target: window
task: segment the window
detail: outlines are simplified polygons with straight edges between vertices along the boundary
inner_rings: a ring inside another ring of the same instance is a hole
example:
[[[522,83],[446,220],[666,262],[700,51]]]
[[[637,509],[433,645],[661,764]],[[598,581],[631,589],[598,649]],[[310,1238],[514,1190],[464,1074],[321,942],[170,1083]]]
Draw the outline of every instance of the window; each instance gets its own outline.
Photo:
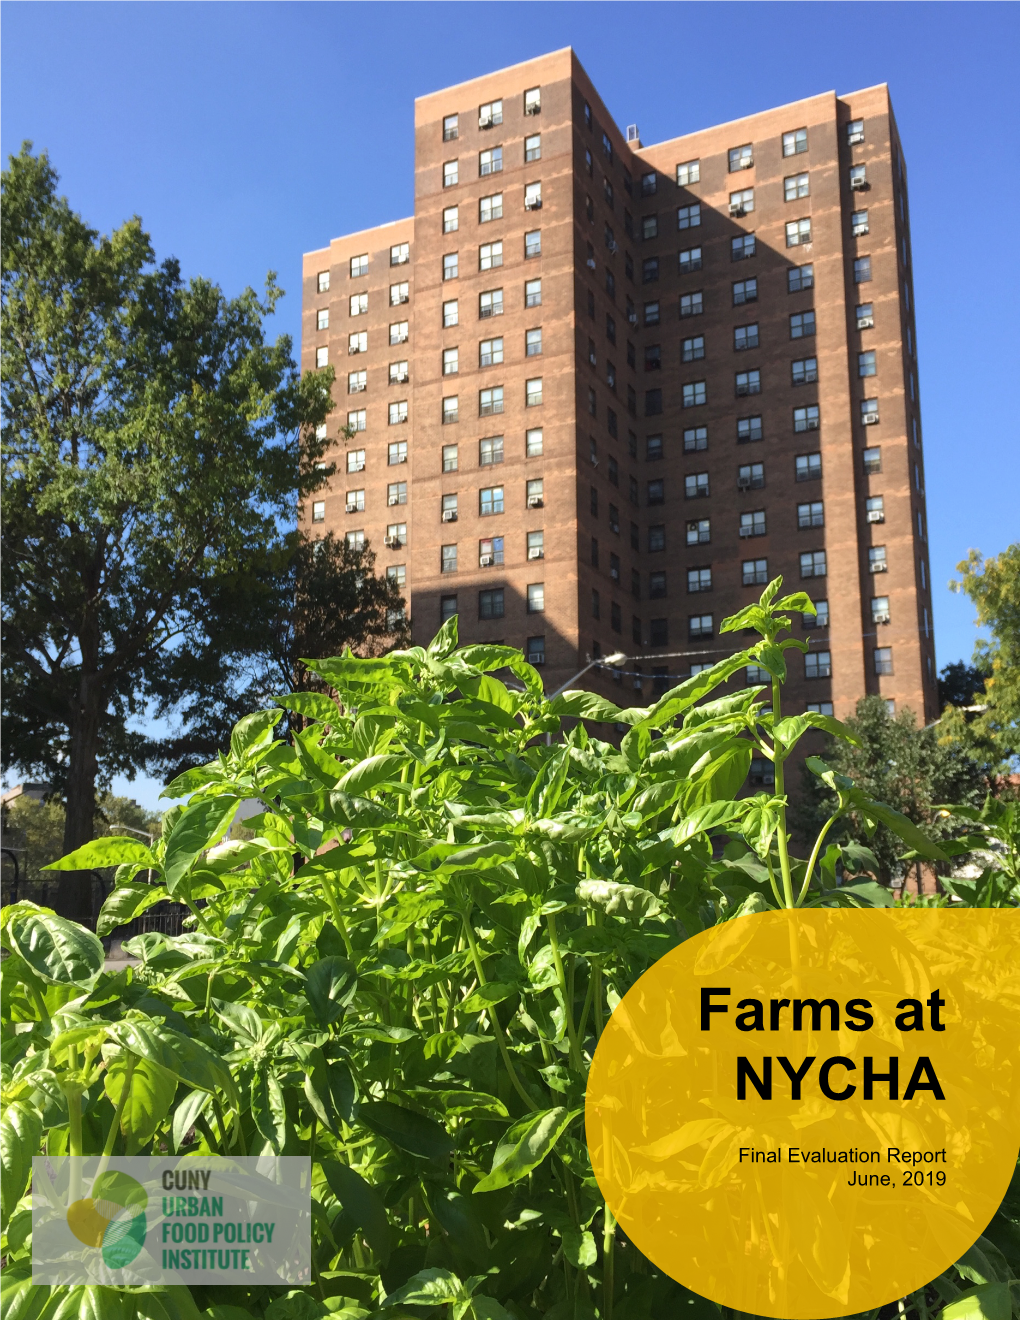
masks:
[[[496,194],[480,198],[479,205],[479,223],[486,223],[503,217],[503,194]]]
[[[696,315],[701,315],[703,312],[703,295],[701,291],[682,295],[680,301],[680,314],[681,318]]]
[[[545,664],[546,653],[545,646],[545,637],[542,635],[527,638],[527,662],[533,666],[540,666]]]
[[[831,653],[827,651],[810,652],[805,655],[805,679],[831,678]]]
[[[526,457],[535,457],[542,456],[543,452],[543,430],[540,428],[533,428],[526,431]]]
[[[353,355],[367,351],[368,345],[368,337],[367,332],[351,332],[348,336],[348,354]]]
[[[648,416],[658,415],[662,413],[662,393],[661,389],[651,389],[645,391],[645,415]],[[685,393],[688,387],[684,386]]]
[[[782,140],[783,158],[806,152],[808,144],[806,127],[783,133]]]
[[[869,303],[865,303],[857,305],[855,314],[856,316],[856,329],[861,330],[874,327],[873,304]]]
[[[795,477],[798,482],[821,479],[822,469],[820,452],[795,456]]]
[[[649,644],[654,647],[660,647],[668,645],[668,621],[664,618],[652,618],[649,624]],[[661,687],[657,677],[657,690],[665,691],[665,679],[663,675]]]
[[[531,479],[526,482],[526,503],[528,508],[544,507],[544,479]]]
[[[827,600],[814,600],[814,613],[805,613],[802,617],[802,624],[805,629],[810,629],[815,627],[824,628],[829,627],[829,609]]]
[[[457,185],[459,181],[459,162],[456,160],[451,160],[443,163],[443,187],[445,188]]]
[[[541,182],[536,182],[525,185],[524,206],[526,210],[536,210],[541,208],[542,204],[542,187]]]
[[[535,230],[525,233],[525,258],[530,259],[541,255],[541,230]]]
[[[871,619],[873,623],[884,625],[890,623],[890,616],[889,597],[877,596],[871,599]]]
[[[350,278],[356,278],[367,275],[368,271],[368,254],[364,254],[350,258]]]
[[[656,599],[665,598],[667,594],[667,580],[665,571],[656,571],[649,574],[649,599]]]
[[[387,525],[387,530],[384,544],[391,548],[395,548],[406,545],[407,541],[407,530],[406,523],[396,523]]]
[[[491,488],[483,488],[480,492],[480,516],[487,516],[502,513],[504,509],[504,492],[503,487],[495,487]]]
[[[757,323],[734,328],[734,351],[741,351],[759,346],[759,329]]]
[[[524,112],[526,116],[531,116],[539,114],[541,110],[541,89],[538,87],[526,90],[524,96]]]
[[[682,361],[687,362],[703,359],[705,355],[705,349],[704,336],[699,335],[682,341]],[[658,366],[658,346],[656,346],[656,366]],[[646,348],[646,370],[648,369],[647,354],[648,350]]]
[[[444,473],[458,470],[458,445],[445,445],[442,449],[442,469]]]
[[[503,151],[501,146],[485,150],[479,153],[479,176],[482,177],[501,172],[503,168]]]
[[[365,455],[366,451],[362,449],[356,450],[348,450],[346,457],[346,469],[349,474],[356,473],[363,471],[365,466]]]
[[[790,315],[790,339],[814,336],[816,328],[814,311],[810,310]]]
[[[317,279],[317,291],[321,293],[329,291],[330,285],[330,271],[318,272]]]
[[[525,282],[525,307],[528,308],[541,305],[542,299],[542,288],[541,279],[534,279]]]
[[[345,537],[346,543],[349,548],[357,550],[363,549],[365,542],[365,534],[363,530],[359,529],[346,532]]]
[[[731,262],[750,258],[756,255],[755,234],[744,234],[731,239]]]
[[[687,569],[687,593],[694,593],[712,590],[712,572],[711,567]]]
[[[870,231],[869,224],[869,214],[867,210],[854,211],[851,216],[852,234],[855,238],[867,235]]]
[[[865,164],[859,164],[850,167],[849,174],[849,183],[851,191],[859,191],[868,188]]]
[[[742,561],[742,585],[746,586],[757,585],[767,585],[768,579],[767,559],[763,558]],[[749,677],[748,682],[756,681]]]
[[[348,373],[348,385],[347,392],[350,394],[366,391],[367,372],[363,370]]]
[[[526,356],[530,357],[542,354],[542,331],[540,327],[526,331]]]
[[[817,358],[812,358],[796,360],[791,363],[791,374],[792,384],[796,386],[818,382]]]
[[[824,506],[822,500],[806,503],[797,504],[798,529],[804,529],[824,526]]]
[[[479,249],[479,270],[484,271],[503,266],[503,243],[500,241],[492,243],[481,245]]]
[[[444,623],[458,612],[456,595],[446,595],[441,598],[441,621]],[[457,547],[451,547],[455,550]]]
[[[479,619],[504,618],[504,588],[479,591]]]
[[[541,405],[543,401],[543,385],[542,378],[534,378],[526,381],[526,406],[531,407]]]
[[[737,443],[748,443],[762,440],[763,436],[762,418],[758,416],[737,419]]]
[[[316,353],[315,360],[317,369],[325,368],[328,364],[328,348],[324,346],[316,348]]]
[[[442,399],[442,421],[444,425],[456,423],[459,419],[459,396],[447,396]],[[391,425],[394,419],[391,416]]]
[[[679,251],[679,270],[681,275],[691,273],[702,269],[703,265],[701,246]]]
[[[753,188],[749,188],[729,193],[729,215],[741,216],[754,212],[754,192]]]
[[[394,306],[403,304],[409,302],[409,287],[408,282],[401,282],[390,286],[390,305]]]
[[[459,228],[459,209],[456,205],[443,209],[443,233],[456,232]]]
[[[765,485],[764,469],[762,462],[738,466],[738,489],[762,489]]]
[[[735,393],[738,398],[757,394],[761,392],[760,371],[757,369],[735,374]]]
[[[864,129],[864,119],[858,119],[848,123],[846,127],[848,144],[853,145],[864,142],[865,138]]]
[[[647,482],[647,503],[649,506],[662,504],[665,502],[664,491],[664,483],[662,479],[656,479]]]
[[[734,282],[732,286],[733,305],[738,306],[757,301],[757,278],[750,278],[746,280]]]
[[[685,187],[700,181],[700,160],[693,160],[676,165],[676,181],[678,186]]]
[[[615,486],[619,486],[619,472],[617,460],[611,454],[608,459],[608,468],[607,470],[608,480]]]
[[[485,438],[479,441],[479,462],[480,466],[492,465],[502,463],[504,458],[504,436]]]
[[[459,317],[458,300],[450,300],[443,303],[443,324],[444,328],[452,327],[459,324]]]
[[[484,367],[503,363],[503,338],[495,338],[481,341],[479,347],[479,366]]]
[[[317,330],[326,330],[329,326],[329,309],[317,309]]]
[[[602,132],[602,146],[603,154],[610,163],[613,159],[613,149],[611,141],[607,134]]]
[[[409,322],[405,321],[390,324],[389,329],[389,342],[391,347],[407,341],[409,337]],[[367,349],[367,334],[365,337],[365,345],[360,351]]]
[[[807,264],[802,266],[795,266],[788,269],[787,273],[788,293],[794,293],[814,288],[813,264]]]
[[[487,416],[500,413],[504,411],[503,386],[483,389],[479,391],[479,416]]]
[[[405,360],[396,362],[389,363],[389,383],[406,383],[409,379],[409,363]]]
[[[355,410],[349,411],[347,415],[347,424],[348,428],[356,431],[362,431],[366,430],[366,409]]]
[[[708,433],[706,425],[685,429],[683,434],[684,452],[693,452],[707,450],[708,446]]]
[[[878,647],[874,649],[874,671],[876,675],[890,675],[894,672],[893,668],[892,647]]]
[[[801,432],[819,429],[819,405],[809,405],[804,407],[795,408],[793,412],[794,432]]]
[[[458,374],[459,370],[459,348],[456,347],[443,350],[442,359],[442,373],[444,376],[449,375]]]
[[[389,483],[387,489],[387,502],[388,506],[403,505],[407,503],[407,482],[396,482],[394,483]]]
[[[697,614],[688,616],[688,635],[690,639],[710,638],[714,635],[713,614]]]
[[[387,580],[393,583],[399,588],[404,588],[406,585],[406,565],[391,565],[387,567],[386,576]]]
[[[652,435],[646,437],[646,461],[657,461],[663,459],[663,449],[662,434]]]
[[[689,499],[709,496],[710,491],[709,476],[707,472],[690,474],[685,477],[685,498]]]
[[[443,118],[443,141],[449,141],[458,138],[459,134],[459,117],[456,113]]]
[[[479,318],[483,319],[503,314],[503,289],[484,291],[479,296]]]
[[[665,525],[651,525],[648,529],[648,552],[660,552],[665,550]]]
[[[739,532],[742,539],[766,535],[766,517],[764,509],[740,514]]]
[[[504,562],[504,537],[496,537],[479,540],[479,567],[501,566]]]
[[[811,218],[803,218],[787,222],[785,226],[786,247],[790,248],[796,246],[810,244],[812,240]]]
[[[728,150],[728,171],[733,172],[741,169],[750,168],[753,164],[753,148],[751,144],[745,144]]]
[[[607,313],[606,318],[606,337],[610,343],[616,344],[616,325],[614,317]]]
[[[877,375],[876,354],[874,350],[869,350],[858,354],[858,376],[861,378]]]
[[[882,495],[866,498],[866,521],[869,523],[883,523],[885,520],[884,509],[884,498]]]
[[[809,193],[809,174],[805,172],[793,176],[789,176],[784,179],[784,200],[787,202],[807,197]]]
[[[685,206],[679,207],[677,213],[678,229],[683,230],[701,226],[701,204],[693,204]]]
[[[855,259],[854,264],[854,279],[856,283],[870,282],[872,278],[871,256],[863,256]]]
[[[545,606],[544,583],[536,583],[527,585],[527,613],[537,613],[544,612]]]
[[[651,215],[642,217],[641,226],[642,241],[646,241],[658,237],[657,215]]]
[[[388,444],[388,465],[399,465],[407,462],[407,441],[392,442]],[[361,454],[364,455],[364,451],[355,451]],[[362,457],[362,466],[364,466],[364,457]]]
[[[325,501],[315,501],[312,505],[312,519],[313,523],[325,522]]]
[[[701,519],[699,520],[691,520],[686,523],[686,541],[687,545],[705,544],[710,543],[710,519]]]
[[[861,401],[861,420],[863,425],[871,425],[879,423],[879,408],[877,399],[872,398]]]
[[[528,532],[526,537],[527,555],[528,560],[544,559],[544,531],[536,531]]]
[[[822,550],[801,552],[799,557],[800,567],[800,575],[802,579],[826,576],[826,552]]]
[[[484,129],[503,123],[503,116],[502,99],[480,105],[478,127]]]
[[[887,571],[887,558],[885,546],[871,546],[868,551],[869,565],[869,570],[872,574]]]
[[[862,457],[864,469],[865,473],[870,475],[881,473],[882,469],[881,458],[881,446],[876,446],[864,449]]]
[[[315,439],[318,441],[325,441],[327,437],[327,427],[326,423],[320,423],[315,426]],[[316,468],[325,469],[325,463],[319,463]]]

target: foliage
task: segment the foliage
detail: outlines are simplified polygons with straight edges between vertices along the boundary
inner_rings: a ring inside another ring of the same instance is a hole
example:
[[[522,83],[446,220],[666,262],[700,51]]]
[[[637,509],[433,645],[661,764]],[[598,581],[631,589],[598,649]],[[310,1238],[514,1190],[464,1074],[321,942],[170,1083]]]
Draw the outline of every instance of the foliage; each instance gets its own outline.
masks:
[[[238,1320],[421,1314],[418,1308],[448,1307],[451,1320],[641,1320],[689,1311],[700,1320],[722,1320],[719,1308],[686,1292],[621,1239],[600,1197],[584,1143],[582,1112],[588,1065],[609,1013],[644,970],[676,944],[711,925],[784,904],[886,905],[891,897],[875,883],[836,887],[836,866],[859,861],[861,849],[818,841],[808,864],[790,856],[782,786],[785,762],[809,727],[856,738],[830,717],[780,713],[786,650],[804,643],[780,635],[810,603],[801,593],[777,602],[779,582],[723,627],[759,630],[762,640],[673,689],[651,708],[621,709],[590,692],[568,692],[547,701],[539,676],[512,647],[458,646],[455,617],[430,644],[376,658],[334,657],[311,666],[331,691],[293,693],[236,725],[226,752],[167,787],[188,802],[167,812],[157,845],[98,839],[59,864],[71,868],[120,861],[100,930],[118,925],[168,893],[192,910],[191,928],[180,938],[144,934],[130,944],[141,965],[112,976],[92,935],[26,903],[4,911],[5,1098],[18,1120],[3,1148],[7,1281],[35,1320],[117,1310],[117,1320],[153,1315],[145,1294],[96,1289],[90,1299],[30,1286],[26,1179],[30,1154],[141,1150],[307,1154],[313,1159],[314,1284],[303,1290],[192,1288],[158,1300],[172,1320]],[[923,1306],[976,1306],[969,1288],[995,1288],[1017,1271],[1017,1206],[1010,1201],[968,1258],[925,1290]],[[924,856],[944,856],[915,825],[816,761],[848,810],[892,828]],[[777,793],[740,797],[752,753],[775,759]],[[156,1078],[116,1114],[126,1082],[108,1066],[128,1054]],[[262,801],[253,839],[221,842],[240,799]],[[767,668],[774,683],[717,698],[714,690],[749,663]],[[629,726],[619,749],[596,736],[605,721]],[[307,726],[278,740],[284,710],[302,715]],[[990,890],[989,902],[1017,902],[1016,868],[1009,888]]]
[[[938,696],[940,709],[950,706],[963,708],[983,703],[986,695],[985,688],[986,671],[975,665],[968,665],[961,660],[945,665],[939,673],[938,684]]]
[[[223,573],[243,575],[249,560],[280,539],[282,522],[293,519],[295,491],[303,496],[325,476],[314,467],[322,448],[313,431],[330,408],[331,371],[298,377],[286,336],[267,343],[263,326],[281,294],[271,274],[262,299],[249,289],[233,300],[204,278],[183,282],[176,260],[154,265],[153,249],[136,216],[107,237],[88,227],[56,190],[57,178],[45,155],[34,156],[27,143],[3,173],[2,302],[4,648],[6,685],[5,762],[50,781],[66,793],[65,849],[91,838],[95,785],[139,766],[145,742],[128,724],[142,710],[149,684],[173,648],[199,637],[208,588]]]
[[[858,700],[855,715],[845,722],[856,736],[856,744],[836,739],[827,758],[835,771],[852,779],[870,797],[886,802],[938,840],[958,830],[953,822],[939,815],[933,804],[951,801],[970,807],[980,805],[990,787],[990,765],[976,761],[963,747],[942,745],[937,727],[918,729],[913,711],[906,710],[891,716],[883,699],[873,696]],[[873,831],[865,813],[852,809],[841,818],[835,835],[870,847],[877,862],[876,874],[885,883],[903,872],[902,847],[897,832],[881,824]],[[834,788],[812,771],[810,759],[803,773],[803,793],[793,815],[799,833],[811,834],[821,827],[839,796]]]
[[[25,851],[21,866],[21,879],[33,882],[52,880],[52,874],[41,869],[62,856],[65,812],[61,803],[53,799],[41,801],[25,795],[15,799],[4,807],[4,834],[10,834]],[[161,814],[148,812],[131,799],[107,792],[99,795],[93,829],[97,836],[110,833],[129,833],[134,837],[140,837],[138,832],[159,835],[161,828]]]
[[[951,589],[967,594],[977,608],[977,624],[991,630],[991,641],[980,639],[975,649],[974,662],[986,677],[984,686],[988,708],[970,726],[975,736],[992,739],[1002,758],[1020,756],[1020,542],[1016,542],[996,557],[982,558],[979,551],[971,550],[967,559],[956,566],[962,579],[950,582]]]
[[[150,764],[171,777],[210,758],[229,738],[232,726],[248,711],[269,704],[275,692],[326,690],[302,661],[338,655],[347,647],[370,657],[409,640],[403,598],[395,582],[374,575],[375,556],[368,543],[357,547],[331,533],[312,541],[296,533],[266,555],[261,566],[242,575],[228,575],[211,585],[203,625],[204,638],[176,651],[156,686],[162,701],[156,714],[169,715],[177,704],[182,718],[181,733],[154,746]],[[189,693],[183,704],[177,697],[181,691]]]

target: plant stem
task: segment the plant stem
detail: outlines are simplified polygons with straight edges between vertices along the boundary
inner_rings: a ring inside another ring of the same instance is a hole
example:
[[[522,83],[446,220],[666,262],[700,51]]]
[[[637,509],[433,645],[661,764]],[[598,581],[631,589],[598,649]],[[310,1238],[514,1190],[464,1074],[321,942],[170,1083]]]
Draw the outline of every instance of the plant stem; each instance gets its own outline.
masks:
[[[612,1320],[614,1292],[614,1254],[616,1222],[610,1207],[606,1204],[604,1208],[603,1251],[603,1304],[601,1313],[604,1320]]]
[[[547,925],[553,958],[563,1002],[566,1028],[570,1049],[571,1063],[577,1071],[583,1072],[583,1065],[578,1044],[574,1021],[572,998],[569,992],[557,937],[555,914],[547,913]]]
[[[790,910],[795,906],[792,881],[791,867],[788,849],[784,775],[784,755],[780,750],[780,745],[774,741],[775,797],[780,800],[779,814],[780,818],[777,840],[781,871],[784,906]],[[781,721],[781,692],[779,680],[773,676],[773,727]]]
[[[520,1097],[531,1112],[537,1112],[537,1107],[524,1089],[518,1077],[508,1050],[502,1026],[493,1005],[488,1015],[493,1025],[495,1035],[500,1054],[512,1084]],[[463,926],[480,985],[484,986],[486,982],[483,967],[467,911],[461,913]]]
[[[796,902],[796,906],[801,906],[807,895],[812,874],[823,842],[829,830],[838,818],[841,811],[837,810],[825,823],[819,834],[808,862],[804,881]]]
[[[102,1175],[108,1165],[114,1146],[124,1108],[130,1092],[133,1076],[138,1060],[134,1054],[128,1054],[121,1095],[118,1101],[108,1130],[96,1179]]]

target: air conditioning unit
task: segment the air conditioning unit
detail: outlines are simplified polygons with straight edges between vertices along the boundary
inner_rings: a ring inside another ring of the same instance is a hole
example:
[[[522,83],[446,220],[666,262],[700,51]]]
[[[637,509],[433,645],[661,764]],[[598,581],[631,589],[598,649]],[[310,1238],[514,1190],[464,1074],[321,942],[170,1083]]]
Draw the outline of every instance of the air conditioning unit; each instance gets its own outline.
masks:
[[[864,224],[853,225],[852,231],[852,235],[856,237],[867,235],[869,232],[869,225]]]
[[[738,168],[743,169],[747,169],[752,167],[754,163],[753,156],[748,157],[742,157],[738,163]]]
[[[731,216],[742,217],[745,215],[745,210],[743,204],[735,202],[729,204],[728,212]]]
[[[867,178],[862,176],[858,176],[851,179],[850,184],[851,190],[857,191],[867,189]]]
[[[592,257],[590,257],[585,260],[587,265],[591,270],[596,270],[596,260]]]
[[[390,342],[397,344],[407,342],[409,335],[406,333],[400,335],[395,339]]]
[[[399,548],[402,544],[401,539],[397,536],[393,535],[387,535],[384,539],[384,545],[389,548]]]
[[[739,477],[737,483],[738,490],[747,490],[751,489],[751,477]]]
[[[479,559],[480,566],[485,567],[492,566],[494,561],[494,556],[490,554],[482,554]]]
[[[541,103],[537,101],[534,101],[525,106],[525,116],[533,116],[539,114],[541,109]]]
[[[346,506],[346,513],[353,513],[358,511],[358,507],[356,503],[348,503]]]
[[[540,209],[542,205],[542,201],[540,197],[534,197],[525,199],[525,209],[530,211],[533,210]]]
[[[634,326],[638,326],[638,318],[637,313],[633,312],[629,313],[627,318],[629,323]]]
[[[491,115],[480,115],[478,121],[478,125],[480,129],[486,129],[491,127],[493,123]]]
[[[879,423],[879,414],[875,412],[869,412],[862,415],[862,425],[871,425]]]
[[[848,144],[853,145],[861,143],[865,140],[863,132],[859,132],[853,134],[848,137]]]
[[[393,506],[397,505],[401,503],[400,497],[396,494],[388,496],[388,506]]]
[[[403,294],[398,297],[396,306],[397,305],[405,304],[409,302],[409,294]]]
[[[398,416],[394,424],[402,424],[407,423],[409,417],[405,414]]]
[[[890,613],[880,613],[873,616],[873,623],[878,624],[884,624],[886,625],[890,623]]]
[[[741,526],[739,529],[739,536],[742,538],[747,538],[753,535],[754,530],[753,526]]]
[[[349,393],[354,394],[361,392],[365,392],[366,388],[366,383],[355,383],[349,386]]]
[[[884,511],[878,510],[867,511],[866,518],[867,523],[883,523],[885,520],[884,515]]]
[[[452,509],[442,510],[442,521],[445,523],[449,523],[457,521],[457,511]]]
[[[874,327],[874,318],[871,316],[866,316],[857,319],[857,327],[859,330]]]
[[[391,379],[395,383],[407,383],[409,380],[409,373],[404,373],[398,374]]]
[[[528,497],[527,502],[527,508],[539,508],[543,507],[544,503],[543,497],[539,495],[533,495]]]
[[[544,549],[541,547],[531,547],[528,551],[528,560],[543,559],[544,557]]]
[[[362,351],[360,345],[354,344],[356,345],[349,345],[348,351],[350,355],[358,354]]]
[[[364,470],[365,466],[365,462],[358,462],[348,468],[348,472],[352,474],[360,472]]]
[[[407,462],[407,454],[400,454],[394,459],[390,461],[394,464],[401,464]]]
[[[884,562],[874,562],[869,565],[870,572],[873,574],[885,572],[887,571],[887,564]]]

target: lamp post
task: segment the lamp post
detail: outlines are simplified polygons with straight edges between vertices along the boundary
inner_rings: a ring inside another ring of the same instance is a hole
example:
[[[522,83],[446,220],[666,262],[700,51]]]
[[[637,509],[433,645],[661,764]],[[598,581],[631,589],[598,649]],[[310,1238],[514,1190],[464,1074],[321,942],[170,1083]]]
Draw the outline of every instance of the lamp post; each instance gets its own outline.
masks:
[[[590,661],[579,671],[549,695],[548,699],[551,700],[568,688],[592,668],[598,666],[618,668],[629,659],[624,653],[616,652],[604,657],[599,657]],[[551,733],[546,733],[546,745],[552,745]]]

